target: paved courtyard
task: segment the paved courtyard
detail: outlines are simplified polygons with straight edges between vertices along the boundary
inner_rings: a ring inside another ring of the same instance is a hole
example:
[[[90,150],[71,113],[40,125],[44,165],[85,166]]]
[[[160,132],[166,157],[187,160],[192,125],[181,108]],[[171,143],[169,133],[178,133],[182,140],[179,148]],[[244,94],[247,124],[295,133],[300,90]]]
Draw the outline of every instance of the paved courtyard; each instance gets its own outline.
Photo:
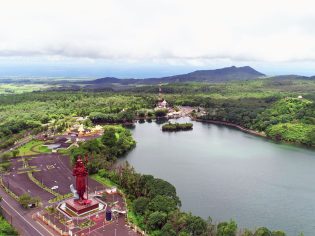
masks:
[[[29,193],[33,197],[39,197],[43,203],[43,207],[53,206],[48,201],[56,197],[39,186],[28,176],[28,171],[32,172],[32,176],[40,183],[51,189],[52,187],[56,193],[63,195],[70,193],[70,185],[75,183],[75,179],[72,175],[72,169],[70,157],[56,153],[49,154],[41,154],[25,157],[21,157],[13,159],[11,168],[9,173],[2,175],[4,185],[8,187],[12,192],[19,196],[25,193]],[[68,217],[65,216],[58,211],[51,213],[45,210],[37,209],[46,219],[54,224],[59,228],[67,232],[71,229],[74,235],[110,235],[117,236],[138,235],[126,222],[126,215],[121,213],[113,213],[113,221],[105,221],[105,211],[101,212],[98,217],[92,216],[88,216],[84,219],[73,221]],[[106,210],[117,210],[125,213],[126,208],[124,200],[120,194],[115,193],[113,194],[107,194],[106,199],[103,199],[106,204]],[[89,178],[88,182],[90,195],[96,191],[105,190],[106,187],[96,181]],[[91,224],[91,226],[81,226],[86,223]],[[45,228],[49,226],[40,221]],[[57,206],[58,202],[53,205]],[[69,221],[72,222],[69,226]],[[49,230],[53,230],[51,227]]]

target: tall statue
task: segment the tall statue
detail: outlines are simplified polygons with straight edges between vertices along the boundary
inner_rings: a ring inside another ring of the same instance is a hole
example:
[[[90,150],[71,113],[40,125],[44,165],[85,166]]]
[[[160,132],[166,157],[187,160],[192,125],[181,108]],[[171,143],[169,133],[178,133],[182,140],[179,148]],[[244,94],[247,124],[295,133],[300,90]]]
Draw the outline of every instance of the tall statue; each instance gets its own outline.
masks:
[[[83,201],[85,200],[84,195],[84,194],[86,190],[86,178],[88,174],[88,172],[80,156],[79,156],[76,162],[75,166],[73,170],[73,176],[77,177],[76,178],[76,191],[79,197],[78,201],[82,202]]]

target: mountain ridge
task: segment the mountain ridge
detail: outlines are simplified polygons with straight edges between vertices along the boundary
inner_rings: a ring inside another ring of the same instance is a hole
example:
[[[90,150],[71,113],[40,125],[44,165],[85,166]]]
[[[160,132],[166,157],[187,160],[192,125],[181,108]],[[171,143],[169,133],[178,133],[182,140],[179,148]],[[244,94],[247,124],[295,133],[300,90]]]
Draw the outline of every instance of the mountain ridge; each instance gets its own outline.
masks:
[[[175,75],[157,78],[135,79],[133,78],[121,79],[114,77],[106,77],[97,79],[89,82],[89,83],[98,84],[118,83],[123,84],[150,84],[165,83],[188,82],[222,82],[236,80],[245,80],[256,79],[261,77],[265,77],[266,75],[256,70],[249,66],[245,66],[241,67],[232,66],[230,67],[226,67],[218,69],[208,70],[198,70],[184,74]]]

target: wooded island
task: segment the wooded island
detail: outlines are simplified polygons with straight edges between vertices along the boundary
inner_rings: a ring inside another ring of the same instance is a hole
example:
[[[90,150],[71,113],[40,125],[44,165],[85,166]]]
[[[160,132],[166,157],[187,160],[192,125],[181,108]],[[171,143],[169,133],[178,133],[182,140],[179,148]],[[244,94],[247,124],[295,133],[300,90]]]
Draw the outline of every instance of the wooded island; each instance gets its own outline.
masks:
[[[191,123],[181,123],[183,124],[177,123],[167,123],[162,126],[162,131],[170,131],[168,132],[177,131],[183,131],[192,130],[193,128],[193,124]]]

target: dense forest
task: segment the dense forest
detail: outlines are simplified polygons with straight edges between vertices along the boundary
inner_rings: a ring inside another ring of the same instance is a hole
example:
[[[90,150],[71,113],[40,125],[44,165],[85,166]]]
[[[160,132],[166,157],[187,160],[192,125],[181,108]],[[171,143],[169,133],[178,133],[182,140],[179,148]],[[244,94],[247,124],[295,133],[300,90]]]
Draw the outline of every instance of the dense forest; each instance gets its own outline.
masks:
[[[283,140],[294,143],[298,143],[310,146],[315,146],[315,103],[305,99],[293,98],[283,98],[265,107],[263,104],[258,102],[255,106],[255,102],[244,102],[248,105],[253,103],[253,106],[247,106],[241,101],[237,104],[231,104],[227,103],[223,106],[217,107],[212,107],[207,109],[208,113],[198,118],[208,120],[214,120],[230,122],[253,130],[264,132],[267,136],[279,141]]]
[[[258,79],[258,80],[218,83],[179,83],[162,85],[163,95],[170,106],[185,106],[202,107],[206,109],[206,113],[201,116],[197,114],[198,118],[206,120],[216,120],[230,122],[251,129],[263,132],[274,139],[309,145],[315,145],[314,135],[315,119],[315,81],[309,80]],[[132,122],[135,118],[163,116],[167,113],[163,110],[153,111],[157,100],[159,86],[155,85],[149,86],[141,86],[121,92],[105,92],[63,91],[37,92],[0,96],[0,148],[8,147],[21,138],[30,134],[34,134],[46,129],[50,126],[54,126],[57,131],[61,131],[67,128],[70,119],[75,116],[88,116],[93,123],[119,123]]]
[[[130,131],[122,126],[115,126],[109,125],[104,127],[104,134],[99,138],[90,140],[81,144],[78,148],[70,149],[69,153],[74,163],[79,155],[83,156],[87,154],[91,155],[89,159],[88,165],[88,169],[90,174],[94,174],[103,169],[107,169],[111,167],[115,162],[117,158],[122,156],[130,150],[135,147],[136,143],[133,139]]]
[[[118,116],[119,120],[129,120],[134,111],[149,107],[153,107],[154,101],[152,96],[136,96],[107,93],[63,92],[36,92],[32,93],[26,93],[18,95],[6,95],[0,96],[0,148],[6,148],[22,137],[30,133],[34,134],[46,129],[48,125],[56,126],[56,130],[61,131],[66,128],[71,117],[78,116],[90,116],[93,120],[99,114],[112,114],[108,116]]]

